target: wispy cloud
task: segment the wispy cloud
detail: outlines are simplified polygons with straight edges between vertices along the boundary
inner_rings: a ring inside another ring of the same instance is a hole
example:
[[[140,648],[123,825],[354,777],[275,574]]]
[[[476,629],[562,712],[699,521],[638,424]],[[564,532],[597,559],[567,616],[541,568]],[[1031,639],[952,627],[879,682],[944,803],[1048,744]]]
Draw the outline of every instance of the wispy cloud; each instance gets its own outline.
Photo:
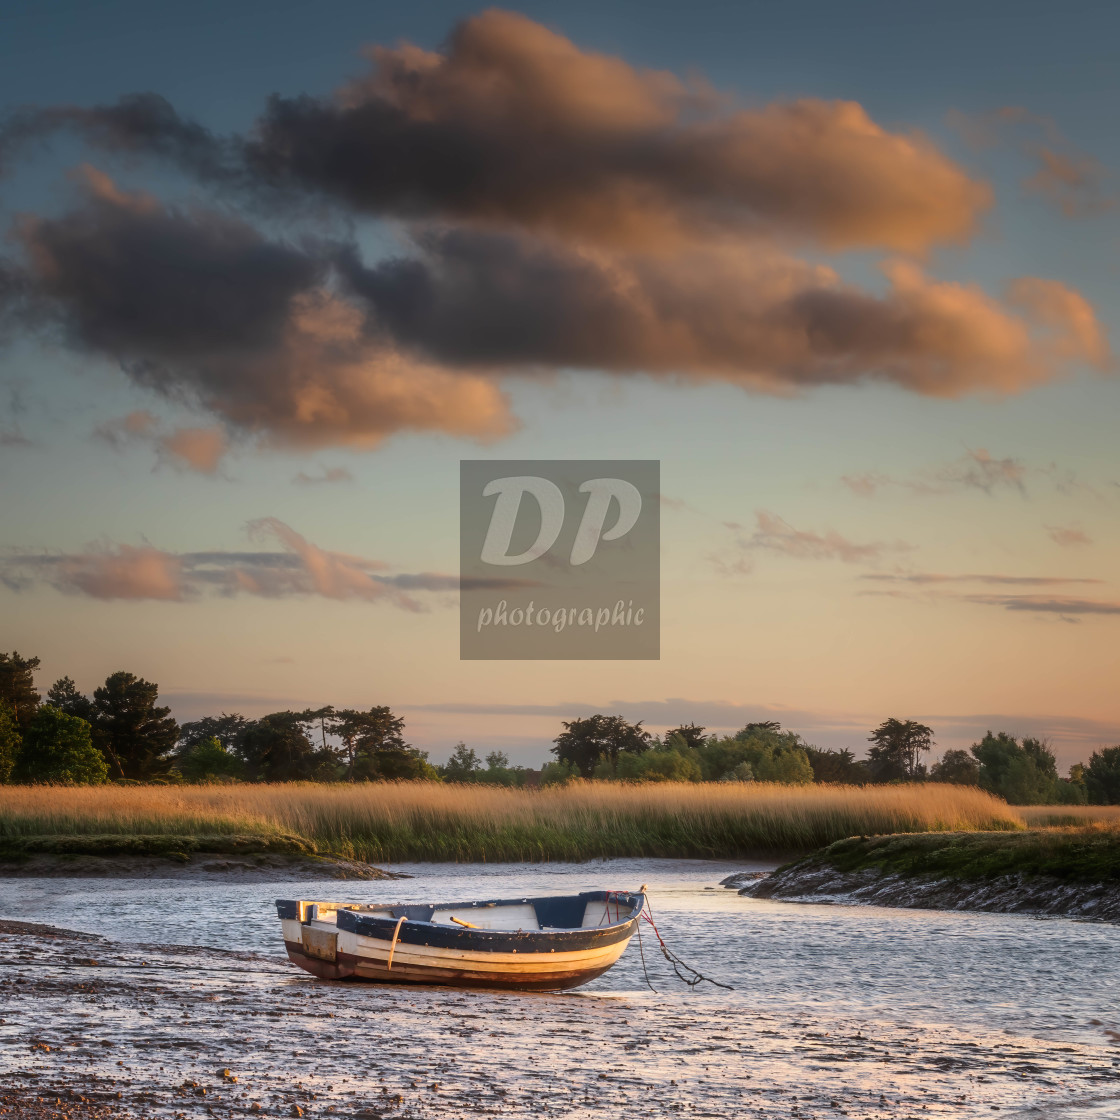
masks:
[[[1110,616],[1120,614],[1120,601],[1044,593],[990,592],[955,590],[969,584],[1013,588],[1054,588],[1077,585],[1101,585],[1106,581],[1083,577],[1031,576],[998,574],[871,573],[859,578],[876,584],[876,588],[864,590],[861,594],[911,600],[933,604],[951,602],[1002,609],[1007,611],[1055,616],[1066,622],[1075,622],[1086,616]]]
[[[1110,601],[1063,597],[1050,597],[1038,595],[1006,596],[978,594],[964,596],[965,601],[981,605],[1001,607],[1009,611],[1054,614],[1069,618],[1086,615],[1120,615],[1120,601]]]
[[[1079,547],[1092,545],[1093,541],[1081,527],[1072,526],[1047,526],[1047,532],[1050,538],[1057,544],[1063,547]]]
[[[315,485],[345,483],[353,481],[353,475],[349,469],[344,467],[323,468],[319,474],[310,473],[301,470],[293,477],[292,482],[297,485]]]
[[[992,496],[1000,492],[1012,492],[1024,497],[1028,497],[1027,480],[1032,471],[1047,475],[1057,488],[1061,481],[1053,464],[1042,468],[1031,468],[1021,459],[1011,456],[997,457],[982,447],[966,449],[964,454],[952,462],[927,468],[908,477],[893,476],[880,471],[871,471],[841,476],[840,482],[853,493],[861,497],[872,498],[883,492],[892,490],[915,496],[942,496],[974,490]],[[1073,485],[1067,479],[1065,485]]]
[[[956,111],[949,113],[949,122],[976,148],[991,147],[1008,141],[1034,165],[1034,171],[1023,180],[1023,186],[1028,192],[1038,195],[1068,218],[1081,218],[1095,216],[1114,209],[1120,201],[1115,175],[1093,156],[1077,148],[1063,133],[1052,117],[1032,112],[1021,106],[1004,106],[983,114],[966,114]]]
[[[261,518],[247,525],[249,539],[279,545],[279,550],[169,552],[149,545],[99,543],[74,554],[10,551],[0,559],[0,581],[12,591],[23,592],[44,584],[62,592],[106,600],[156,600],[184,603],[208,594],[273,598],[312,596],[344,601],[384,602],[409,612],[426,609],[412,592],[457,592],[460,585],[459,576],[429,572],[411,573],[391,572],[385,562],[321,548],[277,518]],[[493,579],[470,585],[496,589],[535,586],[527,581]]]
[[[821,532],[797,529],[773,512],[760,510],[755,513],[755,526],[753,531],[737,522],[725,522],[725,527],[733,533],[734,541],[732,548],[709,557],[714,565],[726,574],[746,574],[753,570],[753,558],[759,552],[764,551],[804,560],[834,560],[849,564],[874,563],[889,554],[907,551],[912,547],[904,542],[854,542],[831,528]]]
[[[32,446],[34,441],[25,435],[21,426],[21,418],[29,411],[23,385],[16,381],[11,381],[2,386],[3,405],[0,409],[0,447],[25,447]],[[0,316],[3,312],[2,275],[0,277]]]
[[[1011,457],[995,458],[985,448],[969,449],[962,460],[943,469],[938,474],[938,479],[951,487],[975,488],[989,494],[1000,488],[1009,488],[1025,495],[1024,479],[1026,475],[1026,466],[1019,460]]]
[[[969,583],[1017,586],[1054,586],[1074,584],[1099,584],[1105,582],[1099,579],[1079,577],[1028,576],[1001,574],[952,574],[920,573],[870,573],[859,576],[861,580],[900,584],[931,585]]]
[[[137,444],[150,447],[157,453],[157,464],[168,465],[177,470],[185,470],[206,475],[217,475],[223,458],[229,449],[229,441],[224,429],[217,427],[185,427],[169,428],[158,418],[147,410],[138,410],[100,424],[93,430],[93,436],[119,452]]]

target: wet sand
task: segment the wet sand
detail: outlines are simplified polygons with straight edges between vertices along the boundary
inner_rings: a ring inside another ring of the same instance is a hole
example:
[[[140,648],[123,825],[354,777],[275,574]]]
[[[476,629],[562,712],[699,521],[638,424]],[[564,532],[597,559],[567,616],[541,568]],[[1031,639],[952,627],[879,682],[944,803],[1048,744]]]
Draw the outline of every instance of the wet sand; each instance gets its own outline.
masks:
[[[738,1001],[690,1000],[658,979],[662,992],[532,995],[323,983],[271,955],[193,947],[137,945],[26,923],[0,922],[0,1116],[104,1120],[147,1117],[353,1117],[357,1118],[594,1117],[627,1109],[643,1117],[879,1118],[992,1116],[1099,1117],[1120,1115],[1120,1037],[1091,1045],[943,1027],[933,1030],[821,1013],[783,1016]]]

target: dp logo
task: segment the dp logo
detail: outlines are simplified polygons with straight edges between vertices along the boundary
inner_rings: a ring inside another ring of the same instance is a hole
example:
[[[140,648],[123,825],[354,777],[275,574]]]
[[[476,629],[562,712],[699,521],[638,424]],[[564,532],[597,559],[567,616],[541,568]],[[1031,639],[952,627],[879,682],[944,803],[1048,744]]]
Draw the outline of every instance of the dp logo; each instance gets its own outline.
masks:
[[[460,589],[461,593],[461,659],[657,659],[659,655],[659,462],[550,460],[546,461],[461,461]]]

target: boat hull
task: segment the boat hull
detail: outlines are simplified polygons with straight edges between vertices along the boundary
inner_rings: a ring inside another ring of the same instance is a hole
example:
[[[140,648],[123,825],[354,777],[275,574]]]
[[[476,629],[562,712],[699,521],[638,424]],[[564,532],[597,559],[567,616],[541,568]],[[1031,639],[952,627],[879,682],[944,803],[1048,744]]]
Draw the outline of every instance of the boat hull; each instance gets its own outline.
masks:
[[[346,907],[336,904],[277,901],[286,949],[291,962],[320,979],[534,991],[566,990],[585,984],[606,972],[621,957],[635,931],[644,897],[616,892],[593,892],[588,895],[464,904],[442,909],[434,907]],[[572,923],[561,927],[551,923],[561,917]]]
[[[516,973],[506,964],[483,967],[464,967],[459,963],[437,957],[429,961],[406,960],[398,949],[390,969],[386,960],[339,951],[333,962],[308,955],[301,943],[285,941],[289,960],[320,979],[377,983],[441,985],[445,986],[532,991],[555,991],[571,989],[590,982],[610,969],[626,947],[625,941],[608,959],[574,962],[535,962],[530,956],[518,962]]]

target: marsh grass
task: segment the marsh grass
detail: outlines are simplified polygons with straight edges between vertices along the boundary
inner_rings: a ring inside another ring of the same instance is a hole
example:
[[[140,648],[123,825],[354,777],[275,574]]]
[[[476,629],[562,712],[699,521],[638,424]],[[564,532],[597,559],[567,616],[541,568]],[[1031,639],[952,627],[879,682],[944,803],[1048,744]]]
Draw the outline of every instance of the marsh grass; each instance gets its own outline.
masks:
[[[1114,824],[1120,825],[1120,805],[1094,806],[1043,806],[1019,806],[1016,811],[1020,813],[1030,828],[1048,828],[1090,825],[1097,823]]]
[[[1017,810],[975,788],[933,784],[868,787],[818,786],[797,787],[759,783],[651,783],[647,784],[583,783],[537,790],[408,782],[349,785],[300,784],[205,786],[0,787],[0,850],[27,845],[32,837],[211,836],[257,836],[264,845],[291,836],[307,842],[316,852],[376,862],[427,861],[538,861],[625,857],[715,858],[808,851],[847,836],[905,832],[1022,829],[1025,822]]]
[[[830,865],[840,871],[852,872],[874,867],[885,873],[967,880],[989,879],[1005,875],[1047,876],[1072,882],[1112,883],[1120,879],[1120,820],[1115,817],[1067,827],[1040,828],[1009,834],[971,832],[846,838],[808,856],[796,866]]]

